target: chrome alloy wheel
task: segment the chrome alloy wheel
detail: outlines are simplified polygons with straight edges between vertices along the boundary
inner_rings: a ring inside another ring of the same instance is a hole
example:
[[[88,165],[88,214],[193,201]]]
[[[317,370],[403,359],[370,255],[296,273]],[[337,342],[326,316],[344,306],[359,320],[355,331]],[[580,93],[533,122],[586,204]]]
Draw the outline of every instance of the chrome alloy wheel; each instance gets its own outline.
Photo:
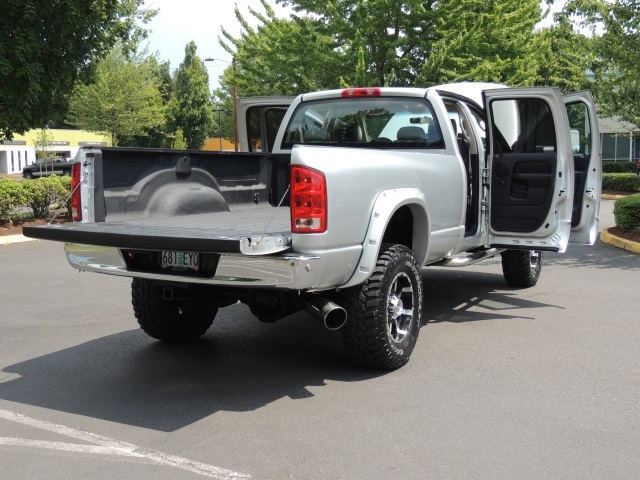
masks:
[[[541,269],[542,261],[542,251],[531,251],[530,253],[529,262],[532,276],[538,277]]]
[[[387,331],[390,339],[397,343],[402,342],[409,332],[410,326],[414,316],[414,291],[409,276],[403,272],[399,272],[392,281],[389,289],[387,301]]]

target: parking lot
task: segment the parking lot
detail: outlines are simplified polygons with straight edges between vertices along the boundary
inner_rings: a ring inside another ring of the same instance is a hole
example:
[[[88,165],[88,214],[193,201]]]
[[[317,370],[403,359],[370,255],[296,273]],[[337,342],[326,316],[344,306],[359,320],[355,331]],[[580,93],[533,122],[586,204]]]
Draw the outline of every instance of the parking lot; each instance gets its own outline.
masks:
[[[338,332],[330,332],[301,312],[274,324],[260,324],[242,304],[221,309],[210,331],[200,341],[185,345],[167,345],[154,341],[138,329],[131,308],[128,279],[79,273],[67,265],[60,243],[32,242],[0,247],[0,478],[172,479],[227,478],[332,480],[337,479],[584,478],[636,479],[640,470],[640,316],[638,291],[640,256],[598,242],[594,247],[572,247],[564,254],[545,254],[541,280],[533,289],[515,290],[503,283],[499,257],[464,269],[424,268],[425,319],[414,355],[406,366],[392,373],[367,370],[348,364]],[[602,226],[612,225],[612,201],[603,201]]]

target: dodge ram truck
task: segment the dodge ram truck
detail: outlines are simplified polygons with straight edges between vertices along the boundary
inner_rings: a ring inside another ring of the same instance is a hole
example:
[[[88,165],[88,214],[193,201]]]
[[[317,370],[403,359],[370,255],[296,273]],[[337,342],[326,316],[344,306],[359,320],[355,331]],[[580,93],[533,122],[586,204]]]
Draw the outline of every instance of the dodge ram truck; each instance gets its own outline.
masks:
[[[303,94],[292,100],[288,109],[261,100],[255,109],[245,108],[239,114],[245,153],[114,148],[83,148],[72,172],[74,224],[24,228],[26,236],[64,242],[68,262],[78,270],[131,277],[133,311],[141,328],[150,336],[167,342],[188,341],[205,334],[220,307],[245,302],[260,321],[272,322],[304,309],[330,329],[340,329],[348,356],[355,362],[372,368],[395,369],[407,363],[418,338],[424,311],[421,268],[433,265],[460,267],[500,255],[505,280],[511,287],[534,287],[541,273],[543,252],[564,252],[570,243],[593,244],[597,235],[601,177],[601,157],[594,100],[588,91],[563,96],[557,88],[509,88],[493,84],[463,83],[423,88],[352,88]],[[271,116],[281,123],[277,130],[263,121]]]

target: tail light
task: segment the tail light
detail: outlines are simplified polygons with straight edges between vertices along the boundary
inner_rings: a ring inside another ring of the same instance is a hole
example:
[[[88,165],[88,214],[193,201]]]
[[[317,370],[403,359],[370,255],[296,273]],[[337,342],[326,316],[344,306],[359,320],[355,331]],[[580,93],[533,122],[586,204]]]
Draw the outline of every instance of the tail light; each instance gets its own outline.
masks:
[[[71,207],[73,219],[75,221],[81,221],[82,219],[81,197],[80,186],[81,176],[81,172],[82,164],[80,162],[72,164],[71,178],[72,182],[71,191]]]
[[[327,204],[326,181],[324,174],[318,171],[306,167],[296,166],[291,166],[291,195],[290,199],[291,221],[291,228],[293,233],[324,233],[327,229]]]

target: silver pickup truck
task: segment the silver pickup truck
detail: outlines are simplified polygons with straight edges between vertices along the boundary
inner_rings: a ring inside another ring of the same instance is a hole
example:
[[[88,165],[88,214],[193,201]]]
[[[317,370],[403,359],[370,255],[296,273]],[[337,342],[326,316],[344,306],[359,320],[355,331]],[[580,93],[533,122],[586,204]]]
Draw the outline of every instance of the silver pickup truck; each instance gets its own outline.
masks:
[[[141,329],[154,338],[171,342],[195,339],[207,331],[220,307],[244,301],[259,320],[271,322],[305,309],[331,329],[341,329],[347,354],[357,363],[380,369],[395,369],[407,363],[419,335],[423,314],[423,289],[419,270],[428,265],[459,267],[501,254],[505,282],[514,287],[532,287],[540,276],[543,251],[564,252],[569,243],[592,244],[596,239],[601,185],[601,158],[594,102],[588,91],[564,96],[556,88],[508,88],[491,84],[463,83],[425,88],[357,88],[302,94],[285,110],[262,99],[253,110],[245,105],[239,116],[241,140],[247,152],[219,152],[108,148],[85,148],[80,152],[72,175],[75,188],[72,201],[77,223],[25,228],[26,236],[64,242],[69,263],[79,270],[132,277],[132,304]],[[283,118],[277,131],[268,118]]]

